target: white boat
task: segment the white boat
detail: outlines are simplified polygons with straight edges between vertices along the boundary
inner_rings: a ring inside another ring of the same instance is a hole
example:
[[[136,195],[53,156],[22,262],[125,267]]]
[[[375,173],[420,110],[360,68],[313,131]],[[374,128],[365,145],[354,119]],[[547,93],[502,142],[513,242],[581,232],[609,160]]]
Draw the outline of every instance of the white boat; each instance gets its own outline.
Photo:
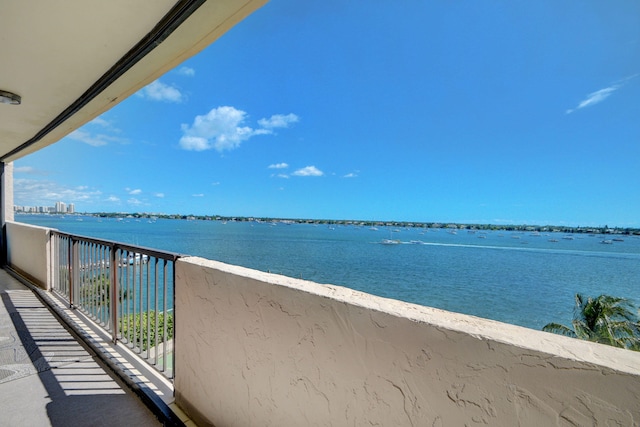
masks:
[[[602,240],[601,243],[604,244],[613,244],[613,240],[611,240],[605,239],[607,240]]]
[[[380,243],[384,245],[396,245],[401,243],[401,241],[400,240],[392,239],[383,239]]]
[[[144,254],[140,254],[136,253],[137,254],[130,253],[127,257],[123,258],[122,262],[122,266],[127,264],[132,265],[146,264],[148,261],[148,255]]]

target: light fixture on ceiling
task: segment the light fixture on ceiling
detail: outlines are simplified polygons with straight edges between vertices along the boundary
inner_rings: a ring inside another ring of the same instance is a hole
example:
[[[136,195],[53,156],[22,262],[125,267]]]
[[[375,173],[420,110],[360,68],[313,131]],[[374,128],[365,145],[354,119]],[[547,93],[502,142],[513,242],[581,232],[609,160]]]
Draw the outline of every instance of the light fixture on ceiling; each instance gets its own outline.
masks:
[[[7,91],[1,90],[0,91],[0,103],[6,104],[17,105],[21,104],[21,97],[18,95]]]

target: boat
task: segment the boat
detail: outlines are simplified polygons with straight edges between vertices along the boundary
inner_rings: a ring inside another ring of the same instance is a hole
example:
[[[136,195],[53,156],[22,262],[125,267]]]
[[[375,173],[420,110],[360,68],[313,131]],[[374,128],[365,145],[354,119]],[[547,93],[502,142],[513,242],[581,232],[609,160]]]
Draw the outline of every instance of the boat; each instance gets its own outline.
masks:
[[[613,240],[605,239],[606,240],[602,240],[601,243],[604,244],[613,244]]]
[[[620,238],[613,238],[612,241],[617,242],[624,242],[624,239]]]
[[[396,245],[401,243],[401,241],[396,239],[383,239],[380,243],[384,245]]]
[[[548,239],[548,241],[554,243],[559,242],[559,240],[554,238],[550,239]]]
[[[135,253],[130,253],[127,257],[123,257],[121,264],[123,266],[128,264],[129,265],[135,265],[144,264],[148,263],[149,259],[148,255],[144,254]]]

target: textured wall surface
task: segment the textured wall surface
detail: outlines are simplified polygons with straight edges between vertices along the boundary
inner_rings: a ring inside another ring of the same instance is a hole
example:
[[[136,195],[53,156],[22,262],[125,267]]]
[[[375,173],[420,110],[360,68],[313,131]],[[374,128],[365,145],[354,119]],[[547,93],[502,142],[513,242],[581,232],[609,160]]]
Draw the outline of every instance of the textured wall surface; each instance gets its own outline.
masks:
[[[231,426],[374,425],[397,426],[455,426],[470,425],[541,426],[638,425],[640,421],[640,354],[492,321],[386,299],[331,285],[322,285],[197,258],[184,258],[176,263],[176,401],[202,425]]]
[[[41,227],[13,222],[7,222],[6,226],[7,230],[7,262],[12,268],[28,277],[44,289],[50,284],[49,275],[49,229]]]

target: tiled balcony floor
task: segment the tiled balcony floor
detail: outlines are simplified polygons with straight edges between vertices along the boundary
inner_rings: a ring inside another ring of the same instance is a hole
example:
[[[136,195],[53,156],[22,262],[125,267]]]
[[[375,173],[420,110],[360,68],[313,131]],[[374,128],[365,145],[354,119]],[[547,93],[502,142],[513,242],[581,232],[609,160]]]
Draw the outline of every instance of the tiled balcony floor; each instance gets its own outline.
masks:
[[[154,426],[161,425],[155,415],[143,404],[141,400],[117,379],[101,364],[94,354],[81,345],[41,302],[32,291],[4,271],[0,269],[0,295],[2,299],[0,306],[0,425],[5,426],[87,426],[110,426],[119,425]]]

